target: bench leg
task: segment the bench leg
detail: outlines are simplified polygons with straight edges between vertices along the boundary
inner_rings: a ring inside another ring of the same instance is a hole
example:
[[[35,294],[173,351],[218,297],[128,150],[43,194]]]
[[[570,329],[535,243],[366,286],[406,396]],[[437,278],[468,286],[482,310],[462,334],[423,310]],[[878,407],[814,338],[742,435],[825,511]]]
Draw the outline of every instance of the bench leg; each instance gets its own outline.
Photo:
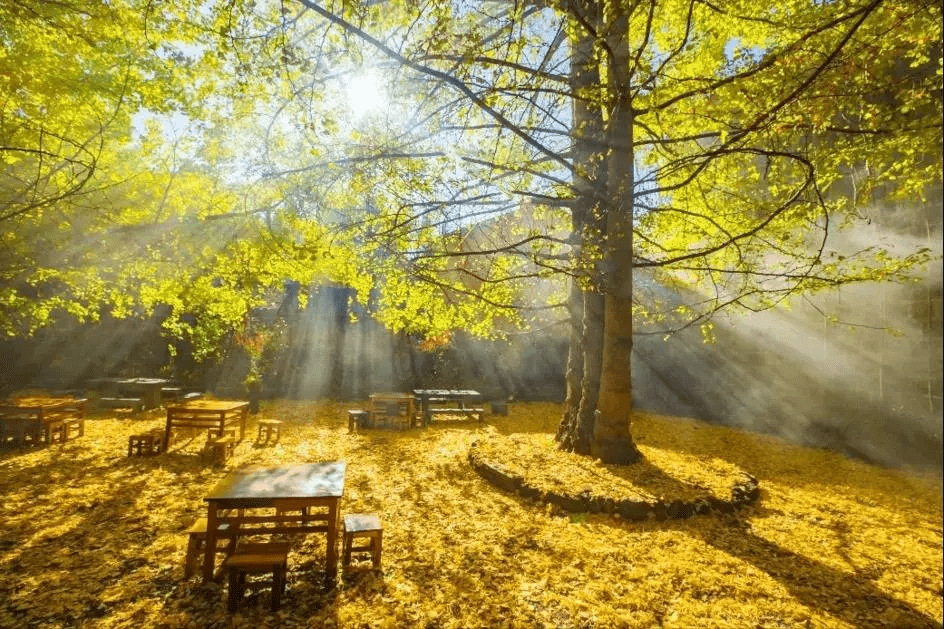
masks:
[[[230,569],[229,574],[229,588],[227,600],[227,605],[228,611],[233,612],[237,610],[238,604],[242,596],[243,573],[237,570]]]
[[[285,567],[280,567],[274,570],[271,598],[271,612],[277,612],[280,606],[282,593],[283,594],[286,582],[286,578]]]

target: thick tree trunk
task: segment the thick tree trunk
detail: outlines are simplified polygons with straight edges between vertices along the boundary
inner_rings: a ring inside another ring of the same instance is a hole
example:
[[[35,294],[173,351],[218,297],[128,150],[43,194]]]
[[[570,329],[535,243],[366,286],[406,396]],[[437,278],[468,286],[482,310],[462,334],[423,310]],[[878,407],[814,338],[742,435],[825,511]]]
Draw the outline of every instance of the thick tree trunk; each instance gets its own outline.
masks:
[[[604,251],[605,281],[605,310],[600,389],[591,451],[605,463],[628,464],[637,461],[641,456],[632,439],[630,428],[632,405],[631,378],[631,358],[633,326],[632,313],[632,291],[633,251],[632,228],[634,175],[632,133],[633,118],[629,82],[628,23],[621,7],[616,3],[607,42],[612,56],[608,61],[608,86],[613,97],[608,123],[607,136],[609,147],[606,240]]]
[[[572,90],[581,96],[573,100],[574,184],[576,193],[572,215],[573,233],[580,239],[575,251],[576,269],[569,298],[570,334],[566,381],[567,390],[562,420],[557,433],[557,439],[563,449],[584,454],[590,454],[601,367],[601,353],[603,333],[603,297],[599,290],[600,262],[588,264],[587,260],[599,260],[605,223],[600,201],[605,184],[606,171],[602,168],[604,142],[602,109],[593,99],[591,92],[600,82],[598,62],[594,54],[594,40],[590,33],[580,31],[573,36],[570,82]],[[580,10],[585,18],[598,10],[595,2],[575,3],[574,10]]]

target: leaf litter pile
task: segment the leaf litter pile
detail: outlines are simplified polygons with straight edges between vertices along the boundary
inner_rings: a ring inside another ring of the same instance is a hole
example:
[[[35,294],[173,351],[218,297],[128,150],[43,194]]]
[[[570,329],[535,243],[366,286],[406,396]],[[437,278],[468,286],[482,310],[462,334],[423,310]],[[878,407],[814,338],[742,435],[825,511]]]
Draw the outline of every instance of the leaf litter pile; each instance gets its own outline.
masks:
[[[60,446],[0,452],[0,627],[190,628],[229,627],[736,627],[935,627],[942,622],[942,517],[940,480],[871,466],[828,451],[794,446],[773,438],[684,419],[637,413],[633,428],[646,462],[630,467],[611,466],[554,450],[553,436],[562,408],[555,403],[510,404],[508,417],[487,417],[487,422],[437,421],[427,429],[347,431],[347,404],[323,402],[277,402],[249,420],[246,436],[224,468],[210,466],[198,456],[204,437],[185,438],[157,457],[126,457],[128,436],[163,424],[163,412],[92,414],[86,422],[86,435]],[[323,585],[324,537],[298,538],[289,557],[288,590],[279,613],[269,612],[267,589],[248,595],[238,613],[227,613],[222,585],[182,579],[187,527],[206,512],[203,497],[231,468],[249,464],[272,465],[344,459],[348,469],[342,512],[378,512],[384,526],[383,574],[339,579],[331,590]],[[761,500],[734,515],[709,514],[682,520],[627,522],[606,514],[572,514],[495,489],[475,473],[466,459],[474,441],[497,464],[522,474],[531,485],[616,497],[687,499],[712,494],[726,498],[733,476],[743,470],[759,478]],[[281,442],[264,446],[253,443],[256,417],[284,420]]]

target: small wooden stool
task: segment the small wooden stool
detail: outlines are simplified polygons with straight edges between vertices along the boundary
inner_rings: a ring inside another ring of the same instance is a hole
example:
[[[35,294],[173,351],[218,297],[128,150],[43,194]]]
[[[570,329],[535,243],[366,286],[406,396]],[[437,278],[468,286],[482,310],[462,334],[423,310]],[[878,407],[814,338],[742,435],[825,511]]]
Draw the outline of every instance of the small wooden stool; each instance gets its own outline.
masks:
[[[184,579],[189,579],[196,571],[205,547],[207,520],[206,518],[198,518],[187,531],[188,536],[188,546],[185,561]],[[219,550],[229,555],[234,551],[237,537],[228,533],[229,524],[222,523],[220,535],[224,537],[228,542],[226,546]]]
[[[235,445],[235,438],[229,435],[208,439],[206,446],[204,451],[213,463],[219,465],[225,465],[227,459],[234,453]]]
[[[369,415],[368,411],[354,409],[350,409],[348,412],[348,429],[350,434],[361,428],[367,427],[369,422]]]
[[[346,572],[351,572],[372,570],[379,570],[381,566],[382,542],[382,529],[379,517],[374,514],[349,514],[344,516],[342,523],[343,555],[342,562],[342,569]],[[352,553],[365,553],[369,553],[372,561],[372,566],[356,566],[352,564]],[[354,538],[367,538],[367,544],[360,546],[353,546]]]
[[[45,429],[45,434],[47,445],[51,445],[56,442],[63,443],[68,440],[68,428],[63,420],[56,420],[46,424]]]
[[[145,456],[149,456],[159,454],[161,450],[162,440],[161,435],[152,431],[138,434],[129,436],[128,452],[128,456],[136,455]]]
[[[274,434],[276,443],[280,437],[280,430],[283,423],[281,420],[261,419],[258,423],[258,430],[257,441],[262,442],[268,442],[271,436]],[[265,439],[263,439],[263,434],[265,434]]]
[[[287,572],[287,557],[289,549],[289,543],[253,543],[240,545],[235,553],[229,556],[224,562],[224,568],[228,573],[229,588],[228,597],[228,610],[235,612],[246,588],[246,578],[247,574],[274,573],[271,592],[271,610],[274,612],[278,610],[286,586]]]
[[[85,421],[83,416],[78,418],[71,418],[63,420],[64,426],[64,439],[67,440],[73,438],[69,433],[73,430],[77,433],[74,437],[80,437],[84,436],[84,425]]]

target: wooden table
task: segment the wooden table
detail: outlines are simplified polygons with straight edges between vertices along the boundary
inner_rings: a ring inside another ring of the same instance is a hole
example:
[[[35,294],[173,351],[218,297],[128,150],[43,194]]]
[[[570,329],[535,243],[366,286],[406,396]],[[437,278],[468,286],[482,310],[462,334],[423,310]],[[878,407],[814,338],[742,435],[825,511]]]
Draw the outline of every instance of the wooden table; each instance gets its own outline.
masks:
[[[478,391],[472,390],[430,389],[415,389],[412,394],[419,400],[425,426],[431,423],[433,414],[464,414],[470,417],[477,415],[480,422],[484,417],[484,408],[466,406],[469,403],[481,403],[482,397]]]
[[[156,408],[160,406],[162,402],[162,388],[166,385],[170,383],[170,380],[158,378],[129,378],[119,383],[119,386],[127,389],[128,391],[139,394],[142,399],[145,408]]]
[[[326,580],[333,581],[337,574],[337,542],[339,525],[340,503],[344,490],[346,464],[343,460],[273,467],[245,467],[231,472],[204,499],[208,504],[207,525],[202,573],[204,583],[213,579],[216,542],[222,525],[239,535],[311,533],[327,533]]]
[[[416,415],[415,397],[409,393],[392,392],[394,393],[375,393],[369,395],[369,423],[375,426],[377,418],[382,417],[389,421],[391,415],[390,408],[395,406],[397,410],[396,416],[397,420],[401,420],[405,427],[411,426]],[[404,415],[401,411],[406,411]]]
[[[12,434],[14,445],[22,445],[28,433],[35,442],[42,436],[47,444],[51,443],[54,434],[61,434],[62,441],[69,440],[71,430],[76,430],[78,436],[84,435],[84,406],[86,398],[72,398],[31,396],[15,398],[0,401],[0,433],[4,446],[8,436]]]
[[[137,378],[109,377],[107,378],[95,378],[87,381],[87,385],[97,390],[101,398],[128,398],[139,397],[144,408],[156,408],[160,406],[162,401],[162,388],[172,381],[159,378]]]
[[[170,405],[166,407],[167,418],[163,446],[165,453],[170,442],[171,431],[175,428],[195,428],[203,430],[214,431],[221,437],[227,425],[234,425],[239,422],[239,440],[243,440],[249,403],[244,401],[208,400],[200,399]]]

